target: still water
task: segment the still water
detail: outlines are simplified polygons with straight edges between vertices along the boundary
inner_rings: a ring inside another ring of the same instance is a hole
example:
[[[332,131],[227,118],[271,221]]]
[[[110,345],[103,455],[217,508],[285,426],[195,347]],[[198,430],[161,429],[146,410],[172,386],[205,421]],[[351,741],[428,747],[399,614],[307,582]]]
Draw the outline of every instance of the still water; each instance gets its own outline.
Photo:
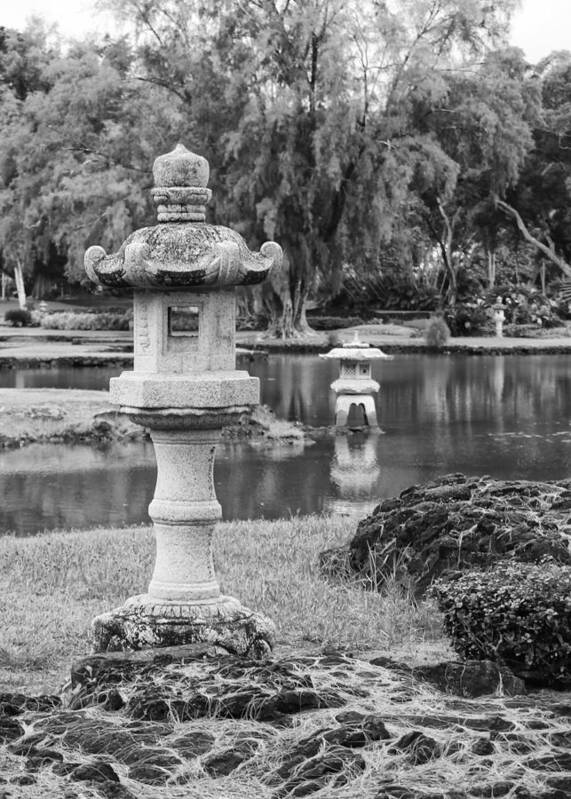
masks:
[[[216,490],[225,518],[269,518],[318,512],[365,513],[378,499],[395,494],[410,485],[454,470],[503,478],[554,479],[571,476],[571,373],[568,356],[433,356],[404,354],[374,365],[373,374],[382,387],[377,402],[381,434],[323,435],[315,444],[303,445],[220,444],[215,469]],[[147,509],[154,489],[155,471],[152,446],[147,443],[125,443],[101,449],[88,446],[36,445],[0,454],[0,530],[26,535],[45,529],[130,524],[148,520]],[[240,360],[238,366],[261,378],[261,398],[279,417],[317,427],[331,424],[334,399],[328,387],[337,374],[337,364],[314,356],[272,355],[266,359]],[[104,389],[117,370],[92,369],[0,371],[0,386]]]

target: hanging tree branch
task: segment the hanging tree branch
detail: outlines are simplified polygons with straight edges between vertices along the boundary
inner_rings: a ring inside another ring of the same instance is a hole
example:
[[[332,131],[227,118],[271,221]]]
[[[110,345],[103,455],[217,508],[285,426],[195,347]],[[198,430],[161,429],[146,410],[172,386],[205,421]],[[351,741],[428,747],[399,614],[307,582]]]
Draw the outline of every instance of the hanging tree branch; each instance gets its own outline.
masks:
[[[553,263],[556,264],[567,277],[571,277],[571,266],[554,251],[534,236],[530,232],[518,211],[510,205],[495,195],[494,198],[495,205],[513,218],[521,234],[526,241],[535,247],[547,258]]]

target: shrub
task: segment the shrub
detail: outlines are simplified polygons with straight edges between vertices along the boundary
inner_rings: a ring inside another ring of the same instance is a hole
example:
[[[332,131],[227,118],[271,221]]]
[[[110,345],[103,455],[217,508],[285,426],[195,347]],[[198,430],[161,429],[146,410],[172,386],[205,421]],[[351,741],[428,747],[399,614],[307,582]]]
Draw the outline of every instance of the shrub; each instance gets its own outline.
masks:
[[[437,580],[429,590],[444,615],[444,627],[456,651],[465,659],[492,659],[506,664],[519,676],[544,684],[560,686],[571,684],[571,567],[557,564],[549,558],[537,564],[510,562],[499,565],[488,571],[469,571],[452,581]]]
[[[10,309],[5,312],[5,321],[15,327],[24,327],[32,324],[32,314],[27,310],[18,308],[16,309]]]
[[[446,345],[450,336],[450,330],[445,320],[441,317],[437,316],[431,318],[425,331],[425,338],[427,346],[432,349],[439,349]]]
[[[453,336],[468,336],[486,332],[490,328],[491,322],[488,309],[482,304],[463,304],[461,303],[446,309],[445,314],[445,320]]]
[[[329,331],[351,327],[364,324],[363,318],[359,317],[318,316],[308,315],[308,322],[313,329],[319,331]]]
[[[44,315],[41,320],[41,326],[46,329],[67,330],[129,330],[130,315],[128,312],[122,313],[78,313],[66,311],[48,314]]]

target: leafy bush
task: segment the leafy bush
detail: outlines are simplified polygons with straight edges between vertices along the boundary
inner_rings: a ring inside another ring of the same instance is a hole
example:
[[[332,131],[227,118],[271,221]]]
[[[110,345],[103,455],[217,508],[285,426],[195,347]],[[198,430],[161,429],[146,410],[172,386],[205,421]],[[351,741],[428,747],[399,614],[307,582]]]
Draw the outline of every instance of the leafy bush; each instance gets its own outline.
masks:
[[[5,312],[5,321],[15,327],[24,327],[32,324],[32,315],[28,310],[17,308],[15,309],[10,309]]]
[[[131,312],[119,313],[79,313],[64,311],[44,315],[41,320],[41,326],[46,329],[67,330],[128,330],[131,319]]]
[[[535,288],[523,286],[508,286],[498,286],[486,296],[487,304],[492,306],[498,297],[502,298],[504,306],[506,324],[523,325],[533,325],[545,328],[551,328],[561,326],[562,320],[565,316],[563,307],[560,308],[556,301],[548,298]]]
[[[308,318],[309,325],[315,330],[322,331],[328,331],[360,325],[364,323],[363,319],[359,317],[317,316],[309,315]]]
[[[438,349],[446,345],[450,336],[450,329],[443,318],[438,316],[430,319],[425,332],[425,338],[427,346],[432,349]]]
[[[557,564],[548,558],[537,564],[510,562],[499,565],[488,571],[469,571],[452,581],[436,580],[429,590],[444,615],[444,627],[456,651],[465,659],[490,659],[504,662],[518,675],[545,684],[562,685],[571,684],[571,567]]]
[[[491,322],[489,312],[483,303],[475,304],[461,303],[446,309],[444,313],[445,320],[453,336],[466,336],[475,335],[486,332],[490,329]]]
[[[333,314],[340,312],[358,314],[364,317],[370,316],[373,308],[388,310],[411,311],[435,311],[439,305],[440,297],[438,290],[421,279],[410,275],[383,274],[363,275],[352,269],[346,268],[342,284],[336,296],[327,303],[326,312]]]

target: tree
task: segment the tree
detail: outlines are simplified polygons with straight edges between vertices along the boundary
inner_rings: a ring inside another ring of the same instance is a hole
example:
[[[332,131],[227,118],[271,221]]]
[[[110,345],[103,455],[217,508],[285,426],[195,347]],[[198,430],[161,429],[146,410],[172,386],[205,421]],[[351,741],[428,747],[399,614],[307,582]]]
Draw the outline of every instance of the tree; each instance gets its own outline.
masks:
[[[500,222],[493,197],[503,195],[516,183],[533,143],[532,131],[539,118],[540,100],[538,89],[520,50],[509,49],[491,52],[475,68],[450,73],[441,97],[436,103],[424,100],[415,111],[416,127],[423,136],[424,157],[419,159],[413,187],[422,203],[417,211],[440,251],[445,272],[448,299],[453,303],[457,293],[457,273],[460,266],[472,257],[477,249],[484,249],[487,255],[489,283],[493,284],[497,233]]]
[[[482,0],[403,0],[393,4],[339,0],[239,0],[231,3],[218,0],[111,0],[107,4],[133,21],[139,34],[140,78],[164,89],[187,117],[186,133],[210,160],[216,200],[215,214],[233,222],[254,246],[270,236],[282,243],[289,266],[287,289],[282,288],[281,319],[274,318],[273,331],[288,335],[306,331],[305,300],[318,284],[335,288],[346,262],[374,271],[379,269],[381,241],[388,241],[408,198],[416,163],[426,155],[411,126],[411,113],[421,97],[438,97],[444,89],[444,72],[500,40],[514,3],[510,0],[492,5]]]
[[[571,278],[571,52],[555,52],[537,66],[536,80],[542,98],[542,113],[533,131],[534,145],[517,184],[503,199],[498,196],[496,204],[515,225],[518,232],[524,240],[533,246],[544,264],[548,263],[554,266],[557,272]]]
[[[87,246],[96,242],[112,250],[117,248],[132,229],[153,218],[148,189],[152,184],[150,168],[164,137],[169,135],[179,119],[152,86],[142,84],[131,77],[132,54],[125,40],[98,45],[87,42],[75,44],[65,55],[57,50],[46,53],[41,85],[29,84],[27,91],[17,94],[4,84],[0,125],[0,244],[4,263],[22,263],[26,272],[38,278],[46,278],[53,263],[65,264],[67,278],[75,281],[84,279],[83,254]]]

